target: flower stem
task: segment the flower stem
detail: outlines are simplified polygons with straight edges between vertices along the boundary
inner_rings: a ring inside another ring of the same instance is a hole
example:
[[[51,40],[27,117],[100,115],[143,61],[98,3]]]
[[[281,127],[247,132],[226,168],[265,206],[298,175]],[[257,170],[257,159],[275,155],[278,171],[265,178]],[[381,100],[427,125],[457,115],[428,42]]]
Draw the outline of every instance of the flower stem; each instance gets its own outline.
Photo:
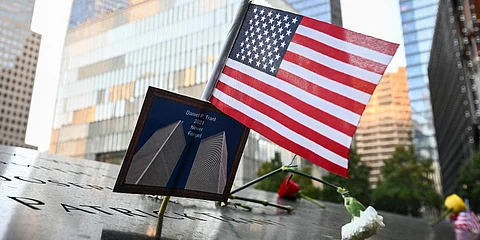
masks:
[[[298,193],[300,197],[305,199],[306,200],[307,200],[320,207],[321,208],[325,208],[325,205],[314,199],[306,195],[300,191],[299,193]]]
[[[325,185],[335,189],[335,190],[339,189],[339,187],[333,184],[319,178],[314,177],[310,175],[297,170],[291,167],[285,166],[281,168],[283,168],[283,171],[287,172],[291,172],[297,174],[301,176],[306,177],[319,182]]]
[[[436,221],[430,224],[432,227],[436,225],[440,222],[449,214],[453,212],[453,210],[451,209],[446,209],[440,216]]]
[[[280,205],[268,202],[267,200],[261,200],[249,198],[234,196],[236,195],[230,195],[229,198],[231,199],[235,199],[240,200],[247,201],[259,204],[266,206],[273,206],[284,210],[288,212],[286,213],[290,213],[294,209],[290,206],[286,205]]]
[[[260,177],[253,180],[234,190],[230,193],[232,195],[254,184],[263,180],[264,179],[269,177],[279,172],[283,171],[283,167],[281,168],[279,168]]]

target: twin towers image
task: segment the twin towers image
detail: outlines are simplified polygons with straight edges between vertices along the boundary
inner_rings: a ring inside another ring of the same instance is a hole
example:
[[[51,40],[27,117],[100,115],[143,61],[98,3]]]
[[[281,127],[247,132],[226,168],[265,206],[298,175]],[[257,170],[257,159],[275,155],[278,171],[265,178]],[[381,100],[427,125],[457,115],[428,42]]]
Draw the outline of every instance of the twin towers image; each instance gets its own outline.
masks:
[[[125,183],[130,184],[144,185],[162,187],[166,187],[169,180],[186,146],[186,142],[183,127],[183,121],[179,120],[164,127],[157,130],[139,150],[133,157],[131,164],[126,176]],[[212,193],[223,194],[227,180],[227,156],[226,135],[224,131],[201,140],[186,184],[185,189]]]

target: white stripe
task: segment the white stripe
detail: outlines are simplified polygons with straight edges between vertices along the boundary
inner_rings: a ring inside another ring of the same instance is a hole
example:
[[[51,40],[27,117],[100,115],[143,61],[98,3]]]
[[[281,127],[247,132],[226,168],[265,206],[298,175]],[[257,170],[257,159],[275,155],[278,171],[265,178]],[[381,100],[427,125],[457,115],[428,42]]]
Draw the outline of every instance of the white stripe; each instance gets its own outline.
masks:
[[[382,75],[357,67],[330,57],[322,54],[304,46],[291,42],[287,50],[309,59],[313,61],[335,70],[339,72],[347,74],[374,84],[378,84],[379,80],[381,79]]]
[[[388,65],[392,57],[391,55],[386,54],[367,48],[357,45],[351,43],[331,36],[322,32],[306,27],[302,25],[299,25],[295,33],[295,34],[299,34],[316,40],[332,47],[343,51],[349,53],[383,64]]]
[[[367,104],[371,96],[370,94],[364,92],[340,83],[324,77],[302,67],[289,62],[285,60],[281,62],[280,68],[298,76],[312,83],[351,99],[365,105]]]
[[[277,110],[286,115],[297,122],[330,139],[348,148],[350,147],[351,137],[341,132],[310,117],[287,105],[283,102],[266,94],[255,89],[239,81],[224,74],[221,74],[220,81],[235,89],[240,91],[245,94]]]
[[[296,143],[301,146],[310,150],[320,156],[343,168],[348,168],[348,160],[336,154],[308,139],[296,133],[279,123],[265,115],[255,110],[233,98],[224,93],[217,89],[213,90],[213,96],[227,105],[241,112],[247,116],[259,122],[288,139]]]
[[[285,92],[293,96],[299,100],[308,104],[314,107],[330,114],[338,118],[350,123],[355,126],[358,124],[360,117],[361,116],[349,110],[343,108],[337,105],[320,98],[291,84],[255,69],[248,66],[244,64],[240,63],[235,60],[228,58],[226,62],[226,65],[258,80],[273,87]],[[346,92],[341,95],[347,94]]]

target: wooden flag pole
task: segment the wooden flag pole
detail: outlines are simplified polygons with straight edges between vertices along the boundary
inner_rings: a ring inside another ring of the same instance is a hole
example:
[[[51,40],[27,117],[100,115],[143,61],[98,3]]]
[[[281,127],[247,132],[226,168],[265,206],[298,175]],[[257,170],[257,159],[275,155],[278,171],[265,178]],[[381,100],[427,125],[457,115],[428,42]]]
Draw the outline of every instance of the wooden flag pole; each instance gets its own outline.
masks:
[[[251,0],[243,0],[240,5],[232,25],[227,35],[226,41],[224,45],[222,50],[219,55],[219,58],[215,65],[212,73],[206,85],[201,100],[209,101],[218,80],[223,70],[225,63],[239,33],[244,19],[248,10]],[[163,200],[158,213],[159,217],[163,217],[170,198],[170,196],[164,196]]]

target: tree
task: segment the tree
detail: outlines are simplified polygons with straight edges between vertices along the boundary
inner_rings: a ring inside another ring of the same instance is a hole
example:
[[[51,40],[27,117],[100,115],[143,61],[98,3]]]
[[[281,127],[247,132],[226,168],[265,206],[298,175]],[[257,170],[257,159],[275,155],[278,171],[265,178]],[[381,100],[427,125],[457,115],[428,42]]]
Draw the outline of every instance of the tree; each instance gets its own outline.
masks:
[[[371,168],[366,165],[361,161],[359,156],[354,149],[351,149],[349,156],[349,179],[330,173],[322,179],[350,191],[351,195],[356,198],[361,202],[368,205],[371,201],[371,189],[369,181],[369,175]],[[337,193],[335,189],[325,186],[320,193],[320,199],[327,201],[336,202],[343,202],[343,199],[340,194]]]
[[[460,174],[458,182],[459,188],[459,192],[460,196],[464,198],[468,198],[470,206],[475,213],[480,213],[480,152],[477,152],[470,161],[463,166],[460,171]]]
[[[414,152],[413,147],[405,148],[400,146],[395,149],[394,155],[391,158],[384,161],[384,165],[381,169],[382,178],[380,179],[377,187],[373,193],[373,198],[374,206],[379,209],[406,215],[419,216],[421,207],[426,206],[439,208],[441,205],[441,198],[435,190],[433,181],[431,177],[433,175],[432,160],[419,160]]]

